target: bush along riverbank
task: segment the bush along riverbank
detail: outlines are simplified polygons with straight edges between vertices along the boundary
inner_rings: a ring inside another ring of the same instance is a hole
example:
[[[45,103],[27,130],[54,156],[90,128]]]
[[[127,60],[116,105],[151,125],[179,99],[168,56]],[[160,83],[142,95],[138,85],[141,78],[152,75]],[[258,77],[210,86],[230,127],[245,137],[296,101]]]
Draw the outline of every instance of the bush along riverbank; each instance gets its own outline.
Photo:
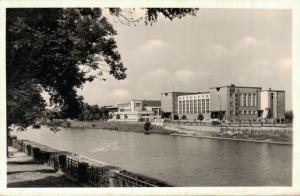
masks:
[[[63,122],[62,122],[60,126],[64,127],[81,128],[93,128],[111,130],[116,131],[135,132],[139,132],[144,133],[144,122],[127,122],[107,121],[81,121],[73,120],[75,121]],[[165,129],[164,127],[151,124],[151,126],[149,130],[150,133],[159,134],[169,135],[170,134],[178,133],[177,131],[173,130]]]

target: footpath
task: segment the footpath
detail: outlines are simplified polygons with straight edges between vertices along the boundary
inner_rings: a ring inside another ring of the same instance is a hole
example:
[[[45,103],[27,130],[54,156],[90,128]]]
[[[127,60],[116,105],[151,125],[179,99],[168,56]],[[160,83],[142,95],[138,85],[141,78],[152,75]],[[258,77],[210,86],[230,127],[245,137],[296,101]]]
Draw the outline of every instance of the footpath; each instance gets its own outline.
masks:
[[[7,188],[20,187],[78,187],[82,186],[73,181],[61,173],[46,165],[35,160],[23,152],[19,152],[16,148],[9,147],[9,154],[10,156],[7,160]]]

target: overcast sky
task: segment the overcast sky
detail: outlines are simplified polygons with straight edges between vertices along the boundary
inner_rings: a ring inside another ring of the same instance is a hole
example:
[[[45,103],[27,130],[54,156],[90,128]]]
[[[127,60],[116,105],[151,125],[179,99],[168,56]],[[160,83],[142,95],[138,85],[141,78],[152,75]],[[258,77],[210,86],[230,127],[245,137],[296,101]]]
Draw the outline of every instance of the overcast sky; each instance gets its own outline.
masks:
[[[210,86],[227,85],[260,86],[264,89],[271,88],[286,91],[286,110],[292,109],[292,100],[291,95],[292,85],[291,62],[291,40],[292,22],[291,11],[285,10],[262,10],[228,9],[200,9],[196,17],[189,16],[179,20],[170,21],[162,18],[152,26],[145,26],[143,22],[134,27],[111,21],[118,33],[116,37],[118,47],[124,64],[127,68],[127,78],[123,81],[116,80],[109,76],[106,81],[95,80],[91,83],[87,83],[79,93],[84,96],[86,103],[101,105],[114,105],[119,102],[127,101],[133,99],[160,99],[160,93],[168,91],[208,91]]]

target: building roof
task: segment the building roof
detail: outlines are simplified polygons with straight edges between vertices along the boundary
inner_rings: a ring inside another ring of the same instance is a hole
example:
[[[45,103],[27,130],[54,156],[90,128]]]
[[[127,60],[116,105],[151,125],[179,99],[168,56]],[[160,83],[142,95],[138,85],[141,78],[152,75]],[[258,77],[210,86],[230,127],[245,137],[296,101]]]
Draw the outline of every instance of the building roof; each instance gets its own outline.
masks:
[[[245,86],[241,86],[229,85],[225,86],[227,85],[224,86],[210,87],[210,89],[221,88],[229,87],[230,89],[230,87],[241,88],[250,88],[263,89],[261,87],[257,87]]]
[[[201,94],[209,94],[211,92],[196,92],[198,93],[187,94],[183,95],[179,95],[182,96],[187,96]]]
[[[277,90],[269,89],[267,90],[262,90],[262,92],[267,92],[265,91],[274,92],[286,92],[283,90]]]
[[[160,108],[161,105],[161,101],[159,100],[143,100],[142,99],[144,106],[159,106]]]

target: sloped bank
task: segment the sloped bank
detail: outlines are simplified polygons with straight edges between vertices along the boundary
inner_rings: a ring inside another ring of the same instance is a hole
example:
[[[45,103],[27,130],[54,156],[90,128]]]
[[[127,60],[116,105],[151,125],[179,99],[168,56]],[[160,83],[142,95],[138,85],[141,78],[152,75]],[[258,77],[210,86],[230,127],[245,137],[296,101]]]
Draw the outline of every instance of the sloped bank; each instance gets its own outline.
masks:
[[[9,143],[15,148],[20,151],[24,152],[28,155],[33,157],[36,161],[47,164],[68,177],[82,185],[88,187],[148,187],[169,187],[174,186],[168,183],[154,178],[128,171],[119,167],[113,166],[106,163],[95,160],[85,157],[67,151],[63,151],[51,147],[27,140],[19,140],[15,137],[11,137]]]
[[[66,127],[81,128],[93,128],[111,130],[117,131],[134,132],[144,132],[144,123],[142,122],[131,122],[107,121],[83,121],[73,120],[75,121],[66,122],[62,122],[60,126]],[[152,125],[151,128],[151,133],[169,135],[169,134],[178,133],[177,131],[173,130],[165,129],[164,127],[160,126]]]

